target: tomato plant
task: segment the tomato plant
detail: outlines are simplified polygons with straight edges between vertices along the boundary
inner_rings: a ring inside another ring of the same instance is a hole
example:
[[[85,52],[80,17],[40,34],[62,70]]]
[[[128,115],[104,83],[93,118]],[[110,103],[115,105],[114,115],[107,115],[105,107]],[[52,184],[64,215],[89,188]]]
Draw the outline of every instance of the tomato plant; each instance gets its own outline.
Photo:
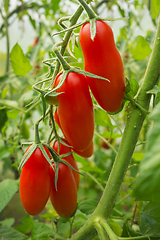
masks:
[[[36,215],[40,213],[44,208],[46,204],[49,197],[51,184],[50,183],[50,173],[49,175],[50,169],[49,170],[50,165],[45,158],[41,150],[37,147],[30,157],[29,158],[23,167],[22,170],[20,177],[19,192],[20,190],[20,198],[23,206],[27,212],[31,215]],[[45,150],[49,157],[49,150],[44,146]],[[27,152],[28,148],[26,151]]]
[[[89,22],[83,25],[81,28],[79,36],[80,43],[83,53],[85,70],[100,76],[107,78],[110,82],[103,80],[94,78],[86,77],[90,88],[94,96],[101,107],[105,110],[109,112],[114,112],[118,111],[122,104],[125,90],[125,79],[123,65],[121,57],[116,47],[112,30],[110,26],[105,22],[100,20],[96,20],[96,34],[93,42],[92,38],[91,40],[90,26]]]
[[[74,212],[76,208],[77,202],[77,189],[76,182],[71,169],[66,165],[65,164],[60,162],[59,164],[58,175],[57,186],[57,190],[55,187],[55,173],[51,167],[50,165],[51,186],[50,196],[51,202],[54,208],[59,215],[63,217],[70,217]],[[54,163],[53,166],[55,167]]]
[[[58,96],[58,113],[60,125],[65,136],[71,145],[75,150],[82,151],[88,148],[92,141],[93,136],[94,132],[94,116],[93,105],[89,91],[88,85],[86,84],[85,77],[79,73],[69,72],[63,84],[56,92],[64,92]],[[62,74],[59,74],[55,80],[55,87],[57,86],[61,79]]]
[[[74,158],[72,153],[71,152],[72,149],[70,149],[72,148],[61,143],[60,142],[59,150],[58,147],[58,141],[55,141],[53,145],[53,149],[58,153],[59,153],[59,155],[70,153],[71,154],[65,157],[62,158],[67,161],[70,165],[78,171],[79,171],[77,164]],[[76,182],[77,188],[78,190],[80,179],[79,173],[75,172],[77,171],[72,170],[72,172]],[[63,140],[64,143],[68,145],[69,143],[65,140]]]

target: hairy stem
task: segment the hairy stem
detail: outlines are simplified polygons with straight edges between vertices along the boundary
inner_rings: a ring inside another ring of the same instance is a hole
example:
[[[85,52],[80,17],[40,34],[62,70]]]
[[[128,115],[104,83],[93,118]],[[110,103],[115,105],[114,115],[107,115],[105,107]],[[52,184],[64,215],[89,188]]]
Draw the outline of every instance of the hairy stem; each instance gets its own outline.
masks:
[[[146,116],[145,112],[136,107],[130,106],[128,111],[128,115],[125,128],[120,146],[111,172],[103,194],[97,207],[86,223],[71,239],[76,240],[86,239],[84,240],[92,239],[92,237],[96,235],[96,232],[93,225],[94,220],[98,217],[104,219],[108,218],[113,208],[116,198],[118,194],[125,174],[129,164],[138,139],[139,134]],[[148,110],[150,102],[151,95],[145,93],[154,87],[153,86],[157,83],[160,72],[159,63],[160,65],[160,16],[158,20],[157,32],[154,44],[149,63],[140,89],[136,97],[138,104],[142,106],[144,109]]]

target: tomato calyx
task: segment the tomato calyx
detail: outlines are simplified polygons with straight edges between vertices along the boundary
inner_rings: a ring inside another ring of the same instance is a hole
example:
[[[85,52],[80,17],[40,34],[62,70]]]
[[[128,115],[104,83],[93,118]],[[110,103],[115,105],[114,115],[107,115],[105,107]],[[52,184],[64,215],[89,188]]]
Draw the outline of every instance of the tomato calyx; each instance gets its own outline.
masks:
[[[39,148],[44,156],[46,160],[53,169],[52,163],[49,157],[44,149],[45,144],[40,143],[36,144],[38,143],[33,143],[27,150],[23,156],[18,168],[21,169],[22,169],[25,164],[27,161],[31,156],[36,149]],[[48,145],[47,146],[48,148]]]

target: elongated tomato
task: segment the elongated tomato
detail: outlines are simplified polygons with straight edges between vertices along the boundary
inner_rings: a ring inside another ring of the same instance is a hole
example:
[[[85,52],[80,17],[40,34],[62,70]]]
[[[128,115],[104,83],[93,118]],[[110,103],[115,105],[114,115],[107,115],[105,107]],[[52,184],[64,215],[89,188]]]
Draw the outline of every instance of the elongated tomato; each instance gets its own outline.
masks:
[[[51,183],[50,182],[50,166],[40,149],[41,148],[36,148],[23,167],[22,170],[20,177],[19,192],[20,190],[20,198],[23,206],[27,212],[31,215],[36,215],[40,213],[44,208],[46,204],[50,194]],[[44,148],[48,155],[49,157],[49,151],[44,145]]]
[[[59,163],[58,178],[57,185],[57,189],[56,191],[55,184],[55,173],[51,167],[50,166],[51,186],[50,196],[51,202],[54,208],[59,215],[63,217],[70,217],[74,212],[76,208],[77,202],[77,188],[76,184],[75,179],[70,168],[64,164],[63,163]],[[54,163],[53,166],[55,167]]]
[[[56,92],[63,92],[61,95],[57,96],[58,100],[58,112],[60,125],[62,129],[64,135],[67,139],[73,148],[78,151],[82,151],[88,148],[92,141],[93,136],[94,132],[94,113],[92,100],[90,94],[89,89],[84,76],[80,74],[73,72],[69,72],[63,84]],[[60,73],[55,80],[55,88],[60,81],[62,75]]]
[[[93,42],[91,38],[90,27],[90,22],[84,24],[81,28],[79,36],[80,44],[83,52],[85,69],[87,71],[106,78],[111,81],[109,82],[96,78],[97,79],[86,77],[90,88],[95,98],[101,107],[105,110],[109,112],[114,112],[118,111],[122,104],[124,96],[125,88],[125,81],[124,70],[122,60],[120,55],[116,47],[112,30],[110,26],[105,22],[101,20],[96,20],[96,34]]]

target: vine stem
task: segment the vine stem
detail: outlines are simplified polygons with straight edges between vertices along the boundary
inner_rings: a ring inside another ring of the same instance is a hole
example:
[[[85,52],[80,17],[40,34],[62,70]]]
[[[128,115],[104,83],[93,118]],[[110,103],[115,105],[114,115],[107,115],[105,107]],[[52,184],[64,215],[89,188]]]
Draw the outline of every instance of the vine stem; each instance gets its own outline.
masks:
[[[133,153],[144,121],[146,116],[145,112],[140,110],[138,107],[134,107],[130,105],[128,110],[128,114],[125,128],[116,158],[106,186],[101,198],[95,210],[82,228],[75,234],[73,236],[70,240],[79,240],[86,239],[84,240],[92,239],[96,235],[96,231],[93,225],[94,222],[97,217],[101,219],[107,219],[109,216],[114,206],[115,201],[120,189],[122,183]],[[160,71],[159,65],[160,63],[160,15],[158,21],[157,31],[152,52],[150,58],[144,77],[142,84],[136,96],[136,100],[142,107],[148,111],[150,103],[151,95],[146,93],[153,88],[153,86],[157,84]]]

